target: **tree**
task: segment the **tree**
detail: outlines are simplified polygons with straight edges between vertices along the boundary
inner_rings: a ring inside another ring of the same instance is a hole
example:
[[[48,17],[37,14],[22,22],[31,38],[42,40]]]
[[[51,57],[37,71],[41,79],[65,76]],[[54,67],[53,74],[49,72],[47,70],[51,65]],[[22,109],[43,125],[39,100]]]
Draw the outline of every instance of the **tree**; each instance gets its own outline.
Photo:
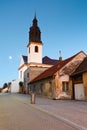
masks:
[[[20,88],[21,87],[23,87],[23,82],[21,80],[19,83]]]
[[[19,92],[22,93],[23,93],[23,82],[21,80],[19,83]]]
[[[7,87],[9,86],[7,85],[9,84],[5,83],[4,82],[3,89]]]

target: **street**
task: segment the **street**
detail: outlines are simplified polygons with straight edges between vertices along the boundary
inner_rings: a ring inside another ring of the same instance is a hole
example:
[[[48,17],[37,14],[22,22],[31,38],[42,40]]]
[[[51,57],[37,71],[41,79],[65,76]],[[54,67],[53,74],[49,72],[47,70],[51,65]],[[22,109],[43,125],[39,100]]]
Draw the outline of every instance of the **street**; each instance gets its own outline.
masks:
[[[29,95],[13,94],[4,94],[0,95],[0,130],[87,130],[87,106],[86,102],[77,102],[71,101],[71,104],[70,101],[63,101],[53,100],[41,98],[36,97],[36,104],[30,104],[30,97]],[[66,111],[66,107],[70,104],[70,106],[68,106],[69,110]],[[75,112],[75,109],[78,109],[79,115],[78,115],[77,111]],[[77,120],[77,122],[76,123],[72,120]],[[82,115],[81,111],[82,113],[83,111],[83,117]],[[67,114],[70,113],[71,111],[71,115],[69,114]],[[79,117],[80,121],[78,120]],[[73,116],[74,118],[71,117]],[[57,106],[58,104],[58,108]],[[65,106],[65,110],[64,108]],[[67,111],[68,113],[66,113]],[[73,113],[74,111],[75,113]],[[75,105],[72,105],[73,104]],[[80,125],[79,123],[80,122]]]

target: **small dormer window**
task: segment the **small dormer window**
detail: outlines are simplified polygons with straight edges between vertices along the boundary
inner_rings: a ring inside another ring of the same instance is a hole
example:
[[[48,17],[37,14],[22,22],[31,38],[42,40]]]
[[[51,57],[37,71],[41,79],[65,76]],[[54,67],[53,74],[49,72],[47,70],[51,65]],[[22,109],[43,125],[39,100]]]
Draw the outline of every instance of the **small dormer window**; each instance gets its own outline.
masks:
[[[35,51],[37,54],[38,50],[38,46],[35,46]]]

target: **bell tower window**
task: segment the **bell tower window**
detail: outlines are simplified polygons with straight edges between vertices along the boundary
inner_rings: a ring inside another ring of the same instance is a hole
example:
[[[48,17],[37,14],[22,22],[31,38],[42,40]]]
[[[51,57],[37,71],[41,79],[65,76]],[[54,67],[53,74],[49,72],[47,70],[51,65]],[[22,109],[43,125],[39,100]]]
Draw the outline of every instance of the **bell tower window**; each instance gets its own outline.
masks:
[[[38,46],[35,46],[35,52],[38,53]]]

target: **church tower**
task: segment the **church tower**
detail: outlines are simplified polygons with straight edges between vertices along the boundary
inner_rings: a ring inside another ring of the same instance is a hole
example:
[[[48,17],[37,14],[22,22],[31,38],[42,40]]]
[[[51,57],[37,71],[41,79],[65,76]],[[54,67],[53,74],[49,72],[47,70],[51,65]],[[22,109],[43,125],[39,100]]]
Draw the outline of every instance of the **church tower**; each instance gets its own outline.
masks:
[[[28,63],[32,63],[30,62],[35,63],[42,63],[42,44],[43,46],[41,39],[41,34],[40,30],[38,26],[38,22],[36,18],[36,13],[33,20],[33,23],[31,27],[30,26],[29,37],[29,42],[27,46],[28,50]]]

